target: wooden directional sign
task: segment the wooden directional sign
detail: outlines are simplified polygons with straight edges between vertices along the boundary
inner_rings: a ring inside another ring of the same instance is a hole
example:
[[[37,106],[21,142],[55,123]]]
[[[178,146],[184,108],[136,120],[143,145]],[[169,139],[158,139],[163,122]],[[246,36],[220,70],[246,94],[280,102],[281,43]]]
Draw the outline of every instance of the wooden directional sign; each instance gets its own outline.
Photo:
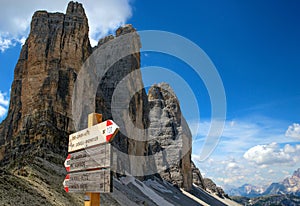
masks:
[[[111,187],[111,178],[110,169],[105,169],[101,170],[91,171],[85,172],[71,173],[67,175],[63,183],[65,191],[67,192],[78,193],[83,192],[104,193],[110,193],[112,188]]]
[[[64,164],[67,171],[71,172],[94,169],[105,168],[110,167],[111,147],[111,146],[108,142],[108,144],[97,145],[97,146],[80,151],[69,154]]]
[[[93,126],[89,128],[83,130],[72,134],[69,137],[69,143],[68,152],[72,152],[76,151],[93,146],[109,142],[111,142],[113,138],[116,134],[118,131],[119,127],[111,120],[107,120],[107,121],[101,123]]]
[[[100,195],[99,193],[111,193],[113,188],[112,183],[112,178],[110,169],[112,156],[110,143],[118,131],[119,128],[111,119],[101,123],[98,123],[102,121],[102,115],[93,113],[88,116],[88,128],[70,135],[68,149],[69,154],[64,164],[68,173],[63,183],[65,191],[68,192],[77,193],[86,192],[86,196],[90,198],[90,200],[85,202],[85,205],[99,205]]]

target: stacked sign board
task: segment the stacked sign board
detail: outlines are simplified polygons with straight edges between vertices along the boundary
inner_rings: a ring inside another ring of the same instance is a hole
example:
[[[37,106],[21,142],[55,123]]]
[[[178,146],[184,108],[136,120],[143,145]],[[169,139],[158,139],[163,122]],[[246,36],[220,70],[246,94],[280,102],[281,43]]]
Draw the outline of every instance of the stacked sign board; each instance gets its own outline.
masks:
[[[65,167],[68,172],[63,184],[66,192],[83,192],[106,193],[111,192],[112,186],[110,167],[111,163],[111,147],[110,143],[118,131],[119,127],[111,120],[106,121],[86,129],[70,135],[69,138],[69,145],[68,150],[69,154],[65,162]]]

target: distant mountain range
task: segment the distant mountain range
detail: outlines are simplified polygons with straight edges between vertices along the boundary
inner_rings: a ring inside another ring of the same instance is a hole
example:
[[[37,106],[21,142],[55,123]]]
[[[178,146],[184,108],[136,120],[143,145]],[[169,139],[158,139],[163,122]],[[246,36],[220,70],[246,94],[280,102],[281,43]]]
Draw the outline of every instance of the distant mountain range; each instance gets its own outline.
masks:
[[[291,176],[286,178],[280,182],[270,184],[268,187],[260,186],[256,186],[249,184],[245,184],[240,187],[228,190],[228,194],[232,197],[232,199],[241,204],[246,205],[288,205],[293,206],[300,205],[300,167]]]
[[[292,195],[293,194],[283,194],[279,195],[272,195],[257,197],[253,198],[243,197],[238,197],[236,196],[231,198],[235,201],[245,206],[299,206],[300,204],[300,197]]]
[[[292,194],[296,196],[300,196],[300,167],[299,169],[295,171],[291,177],[289,177],[285,178],[282,182],[278,183],[272,183],[262,194],[262,195],[266,195],[285,194]]]
[[[268,187],[260,186],[256,186],[249,184],[245,184],[240,187],[231,189],[227,193],[231,196],[241,196],[251,198],[255,197],[273,195],[288,194],[300,197],[300,168],[295,171],[294,171],[293,175],[284,179],[283,181],[275,183],[270,184]]]
[[[237,188],[230,189],[228,192],[229,195],[232,196],[236,196],[249,197],[249,198],[261,196],[264,192],[266,188],[267,187],[260,186],[256,186],[249,184],[245,184]]]

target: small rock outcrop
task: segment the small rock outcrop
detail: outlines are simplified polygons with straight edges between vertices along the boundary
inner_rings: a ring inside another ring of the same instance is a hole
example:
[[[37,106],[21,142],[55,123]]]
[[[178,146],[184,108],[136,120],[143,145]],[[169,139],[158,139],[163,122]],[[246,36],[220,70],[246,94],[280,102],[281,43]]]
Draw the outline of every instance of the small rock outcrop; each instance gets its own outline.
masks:
[[[205,190],[206,190],[206,186],[204,180],[200,171],[195,165],[192,161],[191,165],[192,169],[193,180],[193,184],[194,184],[199,187]]]
[[[204,183],[207,190],[219,196],[220,197],[225,197],[227,196],[221,187],[218,187],[212,180],[208,178],[204,178]]]

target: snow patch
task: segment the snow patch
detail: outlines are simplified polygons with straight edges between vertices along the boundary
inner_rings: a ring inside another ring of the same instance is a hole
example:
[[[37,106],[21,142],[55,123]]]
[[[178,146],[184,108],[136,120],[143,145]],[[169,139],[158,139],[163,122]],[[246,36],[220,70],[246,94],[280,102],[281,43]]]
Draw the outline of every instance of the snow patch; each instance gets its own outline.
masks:
[[[183,194],[199,203],[204,206],[210,206],[210,205],[206,203],[197,197],[187,192],[182,189],[180,189]]]
[[[132,176],[128,176],[120,178],[121,183],[124,185],[128,185],[130,183],[135,181],[135,178]]]
[[[146,185],[151,187],[156,190],[163,193],[171,193],[169,194],[174,193],[170,190],[169,190],[162,185],[155,181],[151,180],[147,180],[145,183]]]
[[[137,188],[145,195],[151,199],[152,201],[158,205],[170,206],[174,206],[174,205],[170,203],[156,193],[149,187],[147,185],[131,176],[127,176],[120,179],[120,180],[123,184],[127,185],[130,183],[131,183]],[[165,189],[167,192],[166,188]],[[160,189],[162,189],[161,187]]]

